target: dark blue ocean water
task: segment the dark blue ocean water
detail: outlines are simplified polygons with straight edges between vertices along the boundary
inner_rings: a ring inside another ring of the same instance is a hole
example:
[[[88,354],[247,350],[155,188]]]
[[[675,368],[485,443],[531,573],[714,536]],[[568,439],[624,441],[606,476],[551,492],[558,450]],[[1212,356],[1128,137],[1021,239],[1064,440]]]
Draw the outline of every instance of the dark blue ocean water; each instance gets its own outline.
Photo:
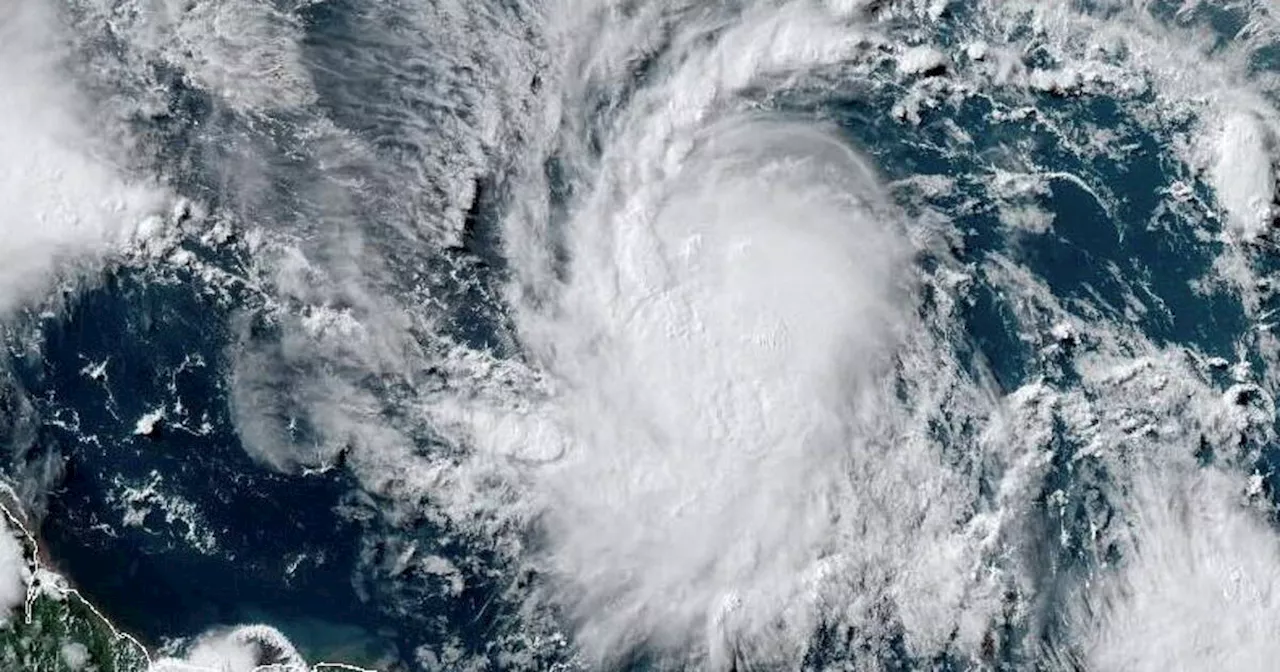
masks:
[[[143,274],[124,271],[73,300],[64,316],[44,323],[42,358],[19,367],[20,377],[43,418],[75,418],[68,426],[44,424],[32,452],[57,454],[65,460],[65,476],[56,486],[41,532],[57,567],[124,628],[154,645],[169,637],[196,635],[211,626],[259,619],[284,625],[302,618],[333,618],[333,624],[359,628],[374,652],[396,641],[390,618],[359,600],[351,584],[363,527],[336,512],[352,485],[340,470],[311,477],[279,475],[254,464],[239,444],[228,417],[224,355],[227,331],[219,308],[194,296],[193,287],[159,285]],[[160,493],[193,502],[217,541],[216,550],[206,555],[188,546],[184,521],[166,522],[159,507],[148,514],[140,527],[123,525],[122,509],[110,500],[120,497],[119,483],[147,484],[155,473],[161,477]],[[153,437],[133,435],[134,421],[152,409],[181,401],[192,426],[180,428],[172,414]],[[87,362],[105,362],[106,379],[96,380],[82,372]],[[286,566],[300,558],[296,570],[285,580]],[[191,432],[207,419],[211,432]],[[201,367],[182,367],[196,357],[204,363]],[[296,632],[302,645],[308,644],[305,632]]]

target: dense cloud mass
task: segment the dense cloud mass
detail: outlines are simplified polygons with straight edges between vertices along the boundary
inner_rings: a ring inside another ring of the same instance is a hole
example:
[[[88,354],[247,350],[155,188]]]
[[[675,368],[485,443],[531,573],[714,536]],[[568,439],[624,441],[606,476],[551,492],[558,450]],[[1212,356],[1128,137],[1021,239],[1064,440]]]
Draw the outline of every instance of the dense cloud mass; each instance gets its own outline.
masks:
[[[164,192],[145,179],[131,179],[117,163],[124,158],[127,140],[99,133],[113,131],[113,124],[101,116],[113,114],[86,98],[67,76],[70,41],[54,4],[29,0],[15,0],[0,10],[0,83],[7,100],[0,112],[0,147],[4,148],[0,163],[0,195],[7,204],[0,218],[0,232],[5,242],[0,252],[0,309],[10,309],[46,289],[55,272],[85,261],[94,262],[122,243],[147,236],[161,225],[158,215],[164,212]]]

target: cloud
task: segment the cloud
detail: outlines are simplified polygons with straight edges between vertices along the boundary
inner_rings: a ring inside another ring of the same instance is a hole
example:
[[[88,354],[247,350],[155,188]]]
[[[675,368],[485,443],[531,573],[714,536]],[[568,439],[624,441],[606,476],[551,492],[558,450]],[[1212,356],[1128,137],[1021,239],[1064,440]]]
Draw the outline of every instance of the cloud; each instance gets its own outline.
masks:
[[[125,12],[113,23],[117,30],[127,31],[131,42],[182,69],[194,82],[217,96],[238,111],[261,113],[271,110],[299,108],[315,102],[315,93],[302,57],[300,20],[263,0],[148,0],[144,11]]]
[[[428,406],[439,427],[460,427],[478,452],[467,468],[483,474],[495,463],[520,464],[518,499],[537,522],[537,565],[546,580],[535,599],[565,608],[587,661],[606,669],[638,650],[711,669],[777,664],[801,658],[820,622],[839,621],[879,656],[899,627],[912,654],[926,656],[952,646],[974,651],[999,609],[1001,571],[978,571],[991,563],[989,541],[1002,523],[973,516],[983,447],[963,440],[957,426],[995,410],[995,400],[953,360],[950,347],[918,315],[920,273],[910,258],[926,235],[888,204],[875,170],[838,132],[808,120],[757,115],[738,96],[761,78],[851,60],[860,47],[856,27],[833,26],[829,16],[797,6],[751,13],[710,41],[698,39],[702,25],[681,26],[669,53],[604,132],[600,157],[568,140],[565,162],[582,168],[569,217],[553,234],[511,219],[507,253],[537,300],[515,302],[514,321],[530,360],[547,379],[547,397],[504,414],[505,399],[452,399]],[[653,27],[622,24],[608,28],[613,38],[637,40]],[[562,280],[547,266],[556,240],[564,245]],[[589,66],[608,71],[612,37],[601,49]]]
[[[149,672],[295,672],[307,672],[310,668],[286,637],[276,629],[265,625],[245,625],[230,629],[213,630],[198,637],[190,644],[183,658],[166,658],[154,661]]]
[[[25,603],[30,573],[22,544],[10,529],[7,521],[0,517],[0,620],[7,620],[13,617],[17,609]]]
[[[0,215],[0,313],[45,290],[52,275],[69,264],[93,261],[137,235],[139,226],[164,206],[161,190],[126,179],[107,157],[114,151],[110,138],[94,137],[91,105],[79,95],[61,60],[71,55],[54,5],[36,0],[13,0],[0,7],[0,90],[4,90],[5,104],[0,107],[0,198],[6,205]]]
[[[1129,529],[1123,558],[1116,568],[1102,571],[1071,615],[1072,634],[1089,669],[1101,672],[1128,670],[1139,672],[1178,669],[1259,671],[1273,669],[1280,652],[1280,644],[1273,635],[1280,623],[1280,539],[1261,511],[1250,507],[1244,495],[1245,478],[1213,469],[1182,473],[1153,465],[1137,482],[1127,502]]]
[[[749,123],[715,131],[659,197],[573,224],[573,279],[551,319],[526,332],[529,343],[564,387],[549,411],[562,429],[563,454],[533,475],[546,511],[549,565],[576,598],[583,642],[602,651],[622,651],[637,632],[672,646],[702,628],[724,628],[716,637],[762,636],[765,622],[796,606],[829,552],[837,555],[850,507],[870,503],[871,491],[902,475],[890,464],[873,480],[859,482],[856,474],[883,445],[870,423],[885,420],[881,383],[904,321],[898,276],[903,252],[892,225],[848,194],[866,189],[867,168],[836,139],[804,127]],[[525,438],[512,450],[529,459],[554,452]]]

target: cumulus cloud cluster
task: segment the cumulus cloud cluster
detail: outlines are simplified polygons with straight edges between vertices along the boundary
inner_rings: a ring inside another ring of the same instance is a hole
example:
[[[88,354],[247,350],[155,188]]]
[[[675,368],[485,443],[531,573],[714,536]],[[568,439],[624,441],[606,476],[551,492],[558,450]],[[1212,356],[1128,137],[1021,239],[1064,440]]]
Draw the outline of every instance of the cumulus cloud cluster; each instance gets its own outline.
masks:
[[[307,672],[311,669],[284,635],[274,628],[264,625],[247,625],[234,628],[213,630],[193,640],[183,658],[163,658],[153,663],[149,672]]]
[[[5,311],[43,291],[55,272],[80,262],[92,262],[139,235],[139,226],[164,207],[163,193],[156,187],[125,176],[111,158],[121,150],[116,138],[99,137],[94,106],[80,94],[65,65],[71,54],[66,31],[55,5],[35,0],[16,0],[0,6],[0,90],[5,91],[5,104],[0,107],[0,198],[7,204],[0,216],[0,311]]]
[[[1213,669],[1268,670],[1280,654],[1280,646],[1271,635],[1280,624],[1276,612],[1280,598],[1280,537],[1261,512],[1248,505],[1240,480],[1213,469],[1183,474],[1153,464],[1131,494],[1128,549],[1122,567],[1100,576],[1096,587],[1084,596],[1075,615],[1076,636],[1084,640],[1082,660],[1099,672],[1126,670],[1145,672],[1172,669],[1205,670]]]
[[[7,621],[19,615],[19,607],[25,604],[30,573],[22,543],[14,534],[10,528],[7,520],[0,518],[0,621]]]

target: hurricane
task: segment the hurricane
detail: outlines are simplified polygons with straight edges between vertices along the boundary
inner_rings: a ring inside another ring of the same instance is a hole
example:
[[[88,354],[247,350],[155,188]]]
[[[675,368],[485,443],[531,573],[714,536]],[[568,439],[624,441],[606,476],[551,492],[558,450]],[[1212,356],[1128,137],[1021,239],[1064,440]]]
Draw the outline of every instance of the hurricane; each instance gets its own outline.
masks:
[[[1280,11],[1268,0],[173,0],[10,0],[0,11],[0,282],[0,584],[0,660],[17,669],[240,672],[502,670],[742,672],[748,670],[1267,670],[1274,660],[1280,573],[1275,392],[1280,388],[1275,148],[1280,135]]]

